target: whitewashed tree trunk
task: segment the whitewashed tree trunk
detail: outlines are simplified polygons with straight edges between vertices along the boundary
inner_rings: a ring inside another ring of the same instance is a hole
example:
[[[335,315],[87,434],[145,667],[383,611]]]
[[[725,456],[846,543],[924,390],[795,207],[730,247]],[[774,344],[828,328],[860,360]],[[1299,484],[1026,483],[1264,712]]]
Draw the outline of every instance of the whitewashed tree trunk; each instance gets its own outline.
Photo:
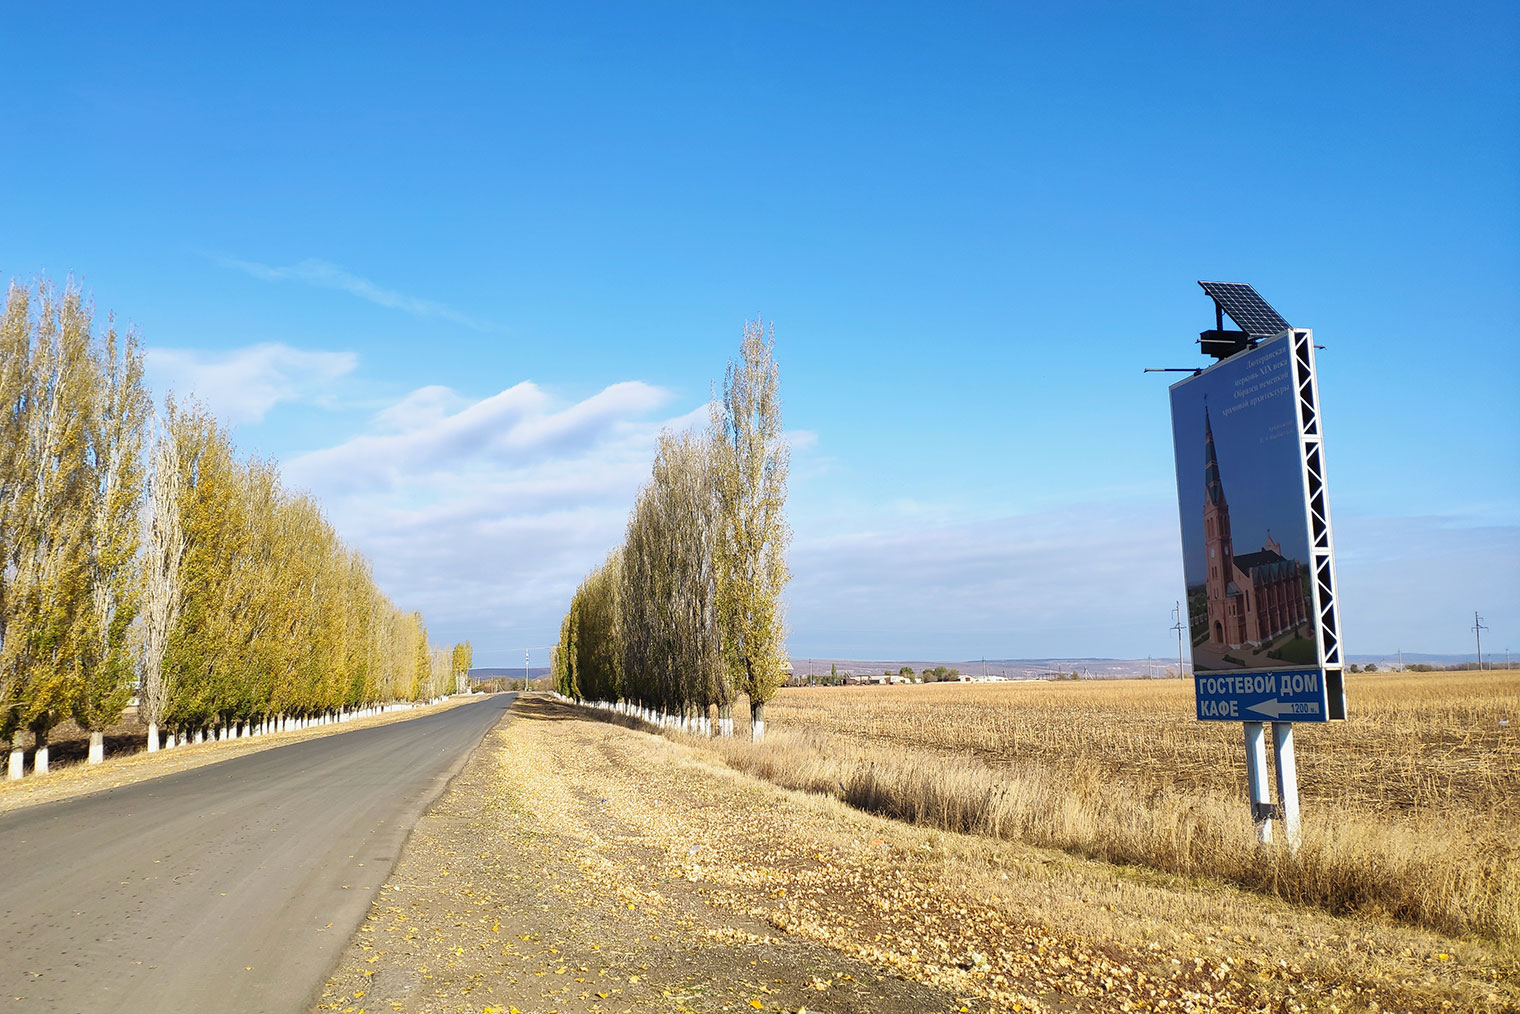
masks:
[[[150,723],[148,727],[147,738],[147,753],[157,752],[159,748],[159,731],[156,723]]]
[[[34,755],[34,774],[38,775],[47,774],[49,770],[49,746],[44,742],[37,746]]]
[[[7,776],[8,780],[18,780],[22,778],[24,773],[24,749],[14,746],[10,749]]]
[[[197,728],[194,734],[194,743],[201,744],[205,742],[205,730],[202,728]]]
[[[171,731],[167,736],[166,749],[174,749],[178,744],[176,734]]]
[[[103,732],[93,730],[90,734],[88,758],[88,764],[98,764],[103,762],[104,754]]]
[[[765,734],[765,703],[751,700],[752,742],[763,742]]]

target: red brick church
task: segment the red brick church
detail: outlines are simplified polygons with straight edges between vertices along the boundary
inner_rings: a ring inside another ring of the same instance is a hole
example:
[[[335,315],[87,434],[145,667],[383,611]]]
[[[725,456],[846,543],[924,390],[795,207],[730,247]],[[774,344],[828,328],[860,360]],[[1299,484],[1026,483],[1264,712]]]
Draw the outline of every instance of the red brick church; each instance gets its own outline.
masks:
[[[1234,555],[1228,502],[1223,489],[1208,409],[1205,405],[1206,491],[1204,510],[1205,544],[1208,568],[1206,584],[1208,619],[1208,645],[1227,648],[1256,647],[1308,621],[1303,584],[1303,564],[1283,557],[1280,545],[1267,533],[1265,544],[1260,551],[1238,556]]]

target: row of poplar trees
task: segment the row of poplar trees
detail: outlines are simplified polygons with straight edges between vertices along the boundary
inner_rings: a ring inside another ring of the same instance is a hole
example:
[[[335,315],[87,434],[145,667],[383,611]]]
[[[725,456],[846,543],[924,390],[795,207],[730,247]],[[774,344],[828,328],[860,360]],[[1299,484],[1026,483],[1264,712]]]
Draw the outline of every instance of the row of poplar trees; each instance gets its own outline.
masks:
[[[168,399],[158,414],[144,385],[142,352],[135,332],[120,333],[112,320],[97,334],[90,305],[72,285],[60,295],[45,283],[29,289],[12,284],[0,326],[0,741],[10,752],[9,775],[19,778],[24,763],[18,737],[30,731],[37,751],[33,767],[46,771],[49,732],[70,717],[91,734],[90,761],[103,756],[103,731],[119,721],[134,694],[153,751],[165,731],[168,745],[341,717],[391,701],[438,697],[451,691],[470,651],[432,649],[420,613],[401,611],[377,588],[366,560],[341,541],[312,497],[285,490],[273,462],[238,456],[227,430],[205,408]]]
[[[789,576],[786,555],[790,535],[784,514],[790,453],[783,432],[773,333],[758,320],[745,324],[739,361],[728,364],[721,401],[714,400],[706,430],[662,433],[650,479],[637,496],[622,545],[584,579],[574,595],[551,660],[555,690],[568,697],[698,731],[733,734],[732,706],[741,695],[750,701],[752,738],[764,739],[764,705],[784,682],[788,671],[781,593]]]

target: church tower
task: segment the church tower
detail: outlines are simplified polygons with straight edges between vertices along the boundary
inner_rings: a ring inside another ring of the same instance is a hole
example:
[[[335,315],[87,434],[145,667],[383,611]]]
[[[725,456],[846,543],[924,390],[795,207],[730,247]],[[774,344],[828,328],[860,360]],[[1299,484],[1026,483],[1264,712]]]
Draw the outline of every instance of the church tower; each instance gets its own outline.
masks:
[[[1228,503],[1223,489],[1208,409],[1205,403],[1205,468],[1206,476],[1204,518],[1207,577],[1208,643],[1219,645],[1230,643],[1233,625],[1228,606],[1228,590],[1234,571],[1232,541]]]

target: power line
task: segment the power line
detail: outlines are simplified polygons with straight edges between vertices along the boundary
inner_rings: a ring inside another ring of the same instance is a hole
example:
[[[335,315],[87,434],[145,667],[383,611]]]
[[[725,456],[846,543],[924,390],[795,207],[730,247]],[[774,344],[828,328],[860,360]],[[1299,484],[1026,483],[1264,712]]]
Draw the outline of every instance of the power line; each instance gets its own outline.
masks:
[[[1473,629],[1476,638],[1478,667],[1481,672],[1484,669],[1481,648],[1481,631],[1489,628],[1483,624],[1481,618],[1475,610],[1474,616],[1475,620]]]
[[[1180,601],[1175,601],[1174,606],[1175,625],[1171,628],[1177,632],[1178,640],[1178,677],[1182,679],[1185,675],[1183,659],[1183,628]]]

